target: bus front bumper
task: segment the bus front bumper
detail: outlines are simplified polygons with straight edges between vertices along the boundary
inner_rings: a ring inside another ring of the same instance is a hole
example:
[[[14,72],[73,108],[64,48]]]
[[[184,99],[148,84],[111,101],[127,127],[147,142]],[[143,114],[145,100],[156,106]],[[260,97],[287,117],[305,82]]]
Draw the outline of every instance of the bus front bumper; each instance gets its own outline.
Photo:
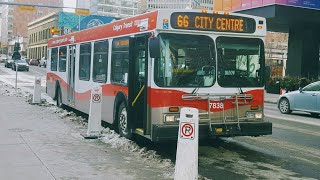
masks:
[[[251,122],[245,123],[247,122],[242,122],[239,129],[237,123],[233,124],[223,125],[225,124],[212,124],[211,126],[212,132],[210,129],[208,124],[199,124],[199,139],[207,139],[219,137],[242,136],[253,136],[268,135],[272,134],[272,123],[268,122],[257,122],[253,123]],[[176,141],[178,137],[178,133],[179,125],[153,125],[152,134],[152,141],[159,142],[172,141]]]

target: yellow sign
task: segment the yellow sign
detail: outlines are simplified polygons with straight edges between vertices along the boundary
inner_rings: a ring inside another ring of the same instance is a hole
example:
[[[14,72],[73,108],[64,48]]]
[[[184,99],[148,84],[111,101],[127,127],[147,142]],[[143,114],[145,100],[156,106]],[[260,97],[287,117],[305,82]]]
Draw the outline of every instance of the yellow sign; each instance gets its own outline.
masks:
[[[50,27],[50,32],[52,35],[56,35],[60,33],[60,29],[52,27],[51,29]]]
[[[1,47],[7,47],[7,45],[5,44],[1,44]]]
[[[227,32],[250,33],[255,33],[256,23],[254,19],[240,16],[229,15],[227,14],[223,15],[221,14],[199,13],[180,12],[178,13],[173,13],[171,16],[171,27],[179,29],[199,30],[206,31],[212,31]]]
[[[36,7],[34,6],[19,6],[19,9],[22,11],[32,11],[32,12],[36,11]]]
[[[89,9],[76,9],[75,12],[76,14],[85,16],[89,16],[90,14],[90,13]]]

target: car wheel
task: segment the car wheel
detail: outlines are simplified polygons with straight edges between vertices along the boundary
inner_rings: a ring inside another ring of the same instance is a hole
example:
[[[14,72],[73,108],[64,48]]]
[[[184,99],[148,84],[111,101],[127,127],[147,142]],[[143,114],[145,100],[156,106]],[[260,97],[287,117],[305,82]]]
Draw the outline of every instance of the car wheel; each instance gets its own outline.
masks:
[[[6,63],[4,66],[7,67]]]
[[[119,107],[118,112],[118,117],[117,115],[118,121],[118,128],[120,136],[124,137],[128,139],[132,139],[132,133],[128,127],[128,119],[127,108],[124,102],[122,102]]]
[[[280,99],[279,103],[279,107],[278,107],[281,113],[286,114],[288,114],[292,112],[290,109],[290,104],[287,98],[284,98]]]
[[[57,102],[56,100],[57,104],[56,102],[57,106],[57,107],[62,108],[63,108],[62,98],[62,94],[60,89],[58,89],[57,94]]]

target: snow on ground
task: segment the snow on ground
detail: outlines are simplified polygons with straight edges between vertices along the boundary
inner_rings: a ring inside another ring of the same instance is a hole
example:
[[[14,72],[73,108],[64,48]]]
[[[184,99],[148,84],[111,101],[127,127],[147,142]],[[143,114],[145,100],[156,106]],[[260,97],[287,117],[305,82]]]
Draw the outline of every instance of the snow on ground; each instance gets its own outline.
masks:
[[[136,143],[132,141],[122,137],[113,130],[106,128],[102,128],[102,137],[99,139],[103,142],[109,144],[113,148],[121,151],[127,153],[129,153],[136,157],[142,161],[147,165],[151,167],[155,166],[159,168],[163,169],[164,174],[163,175],[164,178],[173,178],[174,170],[174,165],[171,160],[167,159],[163,159],[153,150],[149,150],[144,147],[139,147]],[[43,106],[49,109],[51,112],[59,114],[62,119],[66,119],[71,121],[76,122],[87,128],[87,121],[84,117],[78,116],[73,112],[68,111],[64,109],[59,108],[55,105],[55,101],[50,97],[43,92],[41,98],[42,96],[41,102],[38,106]],[[14,87],[3,82],[2,83],[0,78],[0,93],[7,96],[11,96],[24,97],[26,100],[26,102],[32,103],[32,89],[22,87],[17,89],[17,92]]]

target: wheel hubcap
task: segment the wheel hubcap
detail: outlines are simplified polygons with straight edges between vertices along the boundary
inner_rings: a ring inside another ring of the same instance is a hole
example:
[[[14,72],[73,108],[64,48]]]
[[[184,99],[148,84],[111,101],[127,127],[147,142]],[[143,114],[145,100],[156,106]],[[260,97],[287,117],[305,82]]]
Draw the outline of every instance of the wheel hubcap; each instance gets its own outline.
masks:
[[[280,103],[280,111],[283,112],[287,112],[288,110],[288,102],[284,100],[283,99]]]
[[[126,108],[123,108],[120,114],[119,121],[120,128],[123,134],[127,134],[128,133],[127,130],[127,113]]]

